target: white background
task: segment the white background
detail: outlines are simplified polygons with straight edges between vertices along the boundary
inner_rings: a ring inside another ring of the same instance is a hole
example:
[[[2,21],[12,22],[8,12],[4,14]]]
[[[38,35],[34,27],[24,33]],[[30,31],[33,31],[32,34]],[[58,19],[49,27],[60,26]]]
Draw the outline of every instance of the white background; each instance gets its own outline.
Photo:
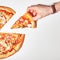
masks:
[[[23,33],[24,34],[25,33],[26,34],[25,37],[24,43],[22,47],[17,53],[12,56],[8,58],[2,60],[60,60],[60,12],[59,12],[55,14],[50,15],[41,19],[37,22],[37,28],[35,29],[18,29],[14,30],[16,29],[11,30],[10,28],[19,17],[26,12],[27,7],[31,5],[38,4],[46,4],[50,5],[54,3],[55,2],[56,2],[60,1],[60,0],[0,0],[0,5],[7,6],[13,8],[16,12],[16,13],[13,17],[0,31],[1,32],[10,32],[19,33]]]

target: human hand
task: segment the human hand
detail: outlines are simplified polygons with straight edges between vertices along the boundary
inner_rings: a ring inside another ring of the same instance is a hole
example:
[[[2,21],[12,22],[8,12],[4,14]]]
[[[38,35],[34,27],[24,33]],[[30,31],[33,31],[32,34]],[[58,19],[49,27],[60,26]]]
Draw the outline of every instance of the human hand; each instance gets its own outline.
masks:
[[[31,13],[33,16],[33,20],[37,20],[44,17],[53,13],[53,11],[51,7],[51,6],[39,4],[37,5],[33,5],[27,8],[27,12]]]

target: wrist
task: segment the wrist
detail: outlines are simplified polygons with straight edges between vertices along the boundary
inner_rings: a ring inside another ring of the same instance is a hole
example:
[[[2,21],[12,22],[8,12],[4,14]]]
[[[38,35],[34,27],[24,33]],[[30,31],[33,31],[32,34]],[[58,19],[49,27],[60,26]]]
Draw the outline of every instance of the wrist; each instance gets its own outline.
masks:
[[[60,2],[56,2],[58,3],[54,3],[56,11],[56,12],[60,11]]]
[[[53,14],[53,10],[51,5],[50,8],[50,14]]]
[[[49,6],[49,10],[50,14],[53,14],[53,11],[52,6]]]
[[[51,6],[53,12],[51,13],[53,14],[59,11],[60,11],[60,2],[56,2],[58,3],[55,3],[52,5]]]
[[[57,13],[56,8],[54,4],[52,5],[51,6],[52,10],[52,14],[56,13],[56,11]]]

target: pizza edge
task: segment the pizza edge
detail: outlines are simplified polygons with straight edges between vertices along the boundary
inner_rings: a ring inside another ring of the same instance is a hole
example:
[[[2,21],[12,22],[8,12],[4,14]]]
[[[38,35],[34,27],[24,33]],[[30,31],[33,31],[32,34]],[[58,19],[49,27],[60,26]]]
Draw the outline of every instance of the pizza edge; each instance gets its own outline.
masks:
[[[15,52],[14,48],[12,51],[7,53],[8,54],[4,54],[0,55],[0,59],[6,58],[14,54]]]
[[[37,22],[35,21],[30,22],[32,23],[31,29],[32,28],[36,28],[37,26]]]
[[[19,50],[22,46],[24,41],[25,35],[26,34],[22,34],[21,39],[20,40],[22,41],[18,44],[17,45],[14,49],[16,52],[19,51]]]
[[[16,13],[12,8],[5,6],[0,6],[1,11],[2,10],[5,10],[14,14]]]

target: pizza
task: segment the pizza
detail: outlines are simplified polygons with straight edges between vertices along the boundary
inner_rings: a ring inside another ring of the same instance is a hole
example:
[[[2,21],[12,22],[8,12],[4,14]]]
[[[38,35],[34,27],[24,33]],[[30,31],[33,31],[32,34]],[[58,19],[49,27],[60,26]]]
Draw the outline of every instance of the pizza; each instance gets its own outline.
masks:
[[[15,13],[15,12],[12,8],[5,6],[0,6],[0,29],[10,20]]]
[[[0,36],[0,59],[9,57],[10,56],[14,54],[20,49],[22,45],[24,40],[24,36],[26,36],[24,34],[12,33],[2,33],[1,31]]]
[[[11,29],[18,28],[23,28],[27,27],[32,28],[36,28],[36,21],[32,20],[32,15],[30,13],[26,13],[18,19],[13,25],[11,28]]]

